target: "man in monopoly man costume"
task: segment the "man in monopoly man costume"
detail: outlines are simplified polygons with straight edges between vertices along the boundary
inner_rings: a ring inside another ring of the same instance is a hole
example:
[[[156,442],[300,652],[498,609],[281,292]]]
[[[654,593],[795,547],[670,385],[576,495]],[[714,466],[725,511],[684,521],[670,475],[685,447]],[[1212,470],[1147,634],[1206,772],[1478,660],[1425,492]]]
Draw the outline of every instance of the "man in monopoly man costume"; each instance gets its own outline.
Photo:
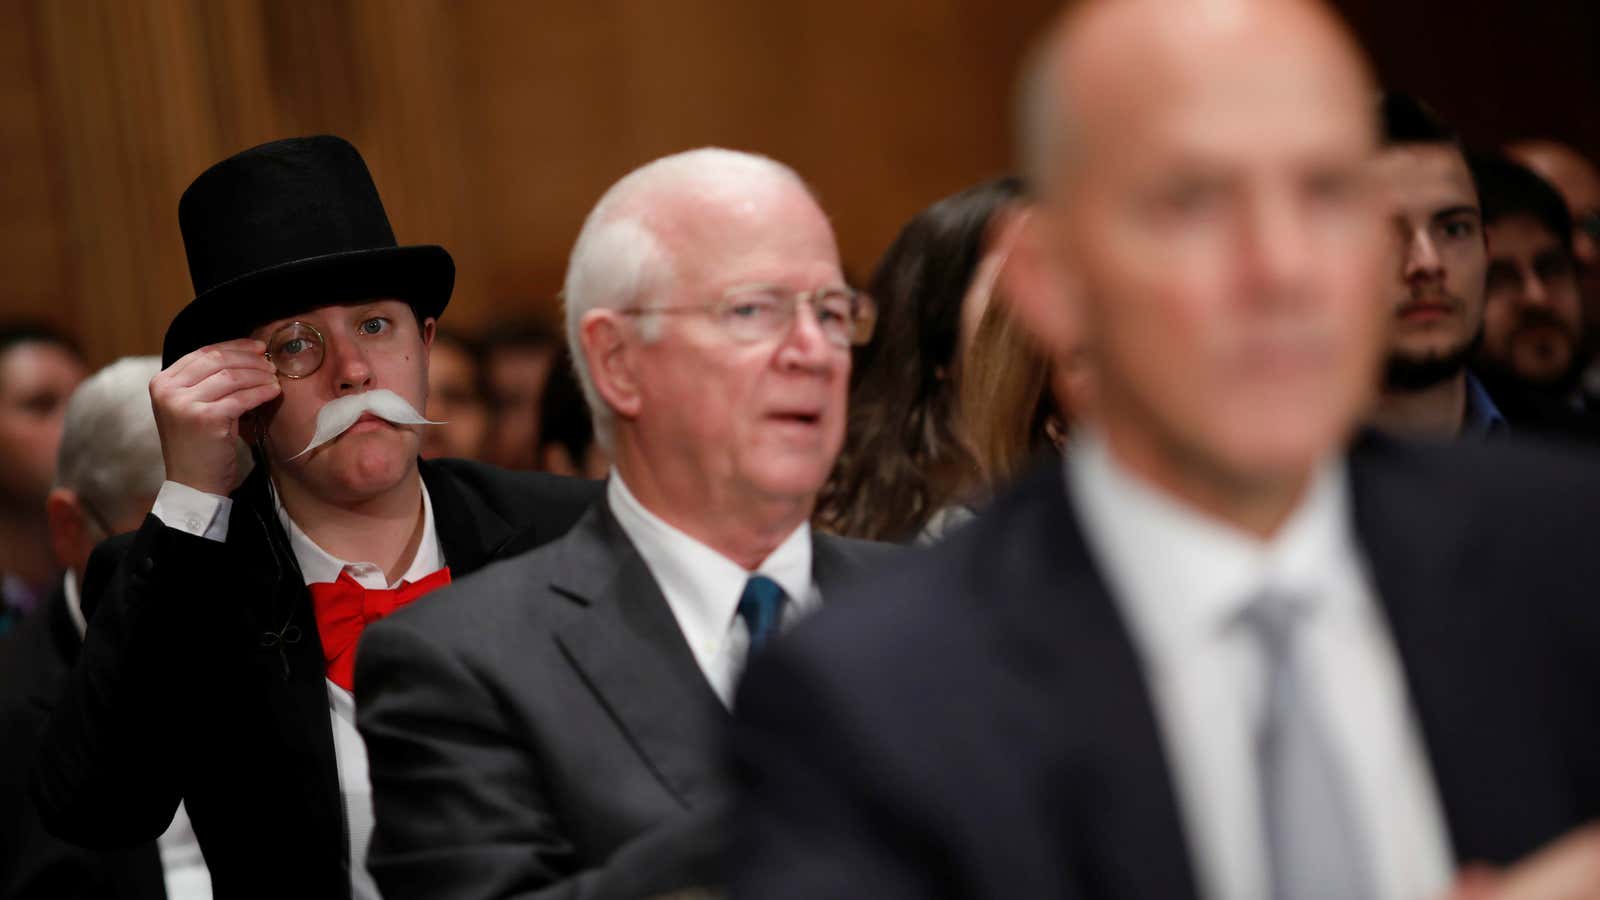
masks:
[[[197,296],[172,322],[164,339],[163,370],[149,386],[168,478],[138,533],[99,546],[88,569],[114,569],[97,598],[81,656],[47,733],[32,787],[45,824],[69,842],[108,849],[158,837],[184,800],[219,897],[378,897],[363,864],[372,818],[365,749],[355,728],[351,683],[354,649],[364,625],[453,578],[561,535],[598,493],[599,486],[450,460],[418,462],[418,425],[424,422],[429,346],[453,285],[453,262],[441,246],[397,246],[371,177],[357,151],[339,137],[321,136],[268,143],[224,160],[198,177],[179,201],[179,219]],[[236,448],[243,438],[256,464],[244,481]]]

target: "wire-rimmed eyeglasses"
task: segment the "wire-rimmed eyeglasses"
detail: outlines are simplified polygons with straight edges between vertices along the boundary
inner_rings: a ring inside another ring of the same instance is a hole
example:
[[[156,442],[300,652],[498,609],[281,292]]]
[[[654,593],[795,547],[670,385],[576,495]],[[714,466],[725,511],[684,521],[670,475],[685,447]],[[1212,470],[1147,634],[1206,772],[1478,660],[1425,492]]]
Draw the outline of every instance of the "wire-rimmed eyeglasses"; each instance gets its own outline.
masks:
[[[844,286],[825,287],[809,291],[796,291],[782,286],[761,284],[730,289],[715,303],[673,306],[639,306],[624,308],[618,311],[630,315],[701,313],[708,315],[735,341],[753,343],[787,335],[801,303],[809,303],[819,329],[829,342],[839,347],[865,344],[870,340],[876,323],[876,305],[869,295]]]

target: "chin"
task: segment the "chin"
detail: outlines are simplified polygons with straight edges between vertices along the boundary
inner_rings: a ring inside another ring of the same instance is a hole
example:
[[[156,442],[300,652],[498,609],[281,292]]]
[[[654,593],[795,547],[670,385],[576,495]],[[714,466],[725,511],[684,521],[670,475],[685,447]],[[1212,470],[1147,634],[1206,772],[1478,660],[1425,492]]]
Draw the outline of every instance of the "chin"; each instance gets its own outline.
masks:
[[[774,497],[814,499],[828,476],[831,466],[812,461],[768,461],[749,481],[763,494]]]
[[[1213,420],[1211,442],[1218,466],[1244,480],[1273,480],[1297,478],[1342,449],[1348,440],[1355,417],[1353,406],[1349,415],[1323,398],[1309,398],[1296,403],[1261,403],[1252,407],[1235,407],[1231,416],[1223,415]]]
[[[410,473],[415,464],[417,449],[413,441],[408,447],[399,441],[363,441],[349,446],[332,446],[328,455],[319,461],[320,480],[329,495],[356,500],[377,496],[401,483]]]

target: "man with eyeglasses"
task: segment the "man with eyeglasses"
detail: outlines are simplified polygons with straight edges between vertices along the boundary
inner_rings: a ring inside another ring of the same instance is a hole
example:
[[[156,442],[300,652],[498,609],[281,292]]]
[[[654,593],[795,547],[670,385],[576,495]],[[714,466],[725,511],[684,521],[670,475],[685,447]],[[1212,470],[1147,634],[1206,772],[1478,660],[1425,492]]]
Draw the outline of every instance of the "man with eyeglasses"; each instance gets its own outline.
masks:
[[[1580,383],[1584,366],[1585,327],[1579,265],[1575,257],[1570,216],[1560,193],[1532,170],[1503,156],[1483,154],[1474,161],[1482,193],[1488,248],[1484,334],[1476,366],[1514,425],[1527,423],[1530,429],[1564,437],[1594,440],[1600,437],[1600,406],[1585,396]]]
[[[1588,366],[1582,377],[1582,389],[1590,405],[1600,407],[1600,168],[1571,146],[1551,140],[1526,140],[1509,145],[1507,153],[1548,181],[1562,196],[1572,219],[1572,255],[1577,264],[1584,306],[1584,318],[1588,341],[1587,353]]]
[[[438,246],[397,246],[371,177],[355,147],[324,135],[274,142],[232,156],[199,175],[179,203],[179,221],[197,295],[173,320],[164,339],[163,370],[148,383],[167,478],[137,534],[100,545],[89,563],[88,622],[85,644],[43,742],[32,790],[45,825],[65,840],[98,849],[131,846],[161,835],[182,800],[209,867],[216,897],[377,898],[363,863],[372,814],[364,748],[355,727],[351,677],[356,642],[365,625],[438,585],[563,533],[597,493],[583,482],[500,470],[459,460],[418,462],[430,345],[453,285],[453,262]],[[240,438],[252,448],[255,466],[241,484]]]
[[[572,252],[565,288],[568,341],[600,438],[615,462],[605,495],[564,538],[464,580],[368,629],[357,661],[358,720],[369,748],[378,822],[368,863],[388,900],[453,896],[643,896],[715,882],[723,839],[719,732],[741,669],[789,623],[814,609],[882,550],[872,545],[812,533],[807,521],[843,439],[851,346],[871,336],[872,301],[844,284],[832,229],[797,174],[768,158],[707,148],[658,160],[622,178],[591,211]]]

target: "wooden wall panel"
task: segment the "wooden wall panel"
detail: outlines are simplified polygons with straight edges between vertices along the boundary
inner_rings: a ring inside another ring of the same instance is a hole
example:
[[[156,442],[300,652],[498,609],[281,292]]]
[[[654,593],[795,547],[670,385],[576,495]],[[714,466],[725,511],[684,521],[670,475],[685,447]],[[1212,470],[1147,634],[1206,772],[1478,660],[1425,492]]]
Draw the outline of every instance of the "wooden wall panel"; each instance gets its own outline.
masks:
[[[351,138],[367,156],[401,241],[442,243],[455,255],[460,274],[448,322],[472,330],[509,317],[557,315],[554,299],[576,229],[599,193],[628,169],[661,154],[710,143],[757,150],[787,161],[813,181],[834,216],[847,263],[864,274],[905,217],[933,198],[1007,166],[1006,99],[1015,52],[1053,9],[1055,0],[814,0],[808,3],[677,0],[1,0],[0,91],[0,196],[9,210],[0,233],[0,264],[14,275],[0,283],[0,313],[49,316],[78,333],[95,361],[158,348],[166,322],[192,295],[176,224],[177,196],[198,171],[229,153],[278,136],[329,131]]]
[[[119,354],[155,351],[168,320],[192,296],[175,218],[178,195],[203,167],[244,147],[285,135],[332,131],[355,141],[372,167],[400,240],[447,245],[459,264],[458,290],[446,323],[471,330],[527,314],[556,319],[555,298],[576,229],[598,195],[627,169],[665,153],[712,143],[754,150],[788,161],[813,183],[833,218],[848,268],[863,278],[904,219],[937,197],[1009,167],[1009,95],[1016,61],[1028,40],[1056,9],[1056,0],[174,0],[0,0],[0,314],[44,316],[75,330],[97,363]],[[1339,0],[1388,77],[1428,95],[1475,136],[1493,140],[1535,130],[1567,135],[1597,151],[1600,101],[1600,64],[1589,45],[1600,25],[1600,6],[1589,0],[1528,0],[1512,10],[1473,12],[1452,1]]]

